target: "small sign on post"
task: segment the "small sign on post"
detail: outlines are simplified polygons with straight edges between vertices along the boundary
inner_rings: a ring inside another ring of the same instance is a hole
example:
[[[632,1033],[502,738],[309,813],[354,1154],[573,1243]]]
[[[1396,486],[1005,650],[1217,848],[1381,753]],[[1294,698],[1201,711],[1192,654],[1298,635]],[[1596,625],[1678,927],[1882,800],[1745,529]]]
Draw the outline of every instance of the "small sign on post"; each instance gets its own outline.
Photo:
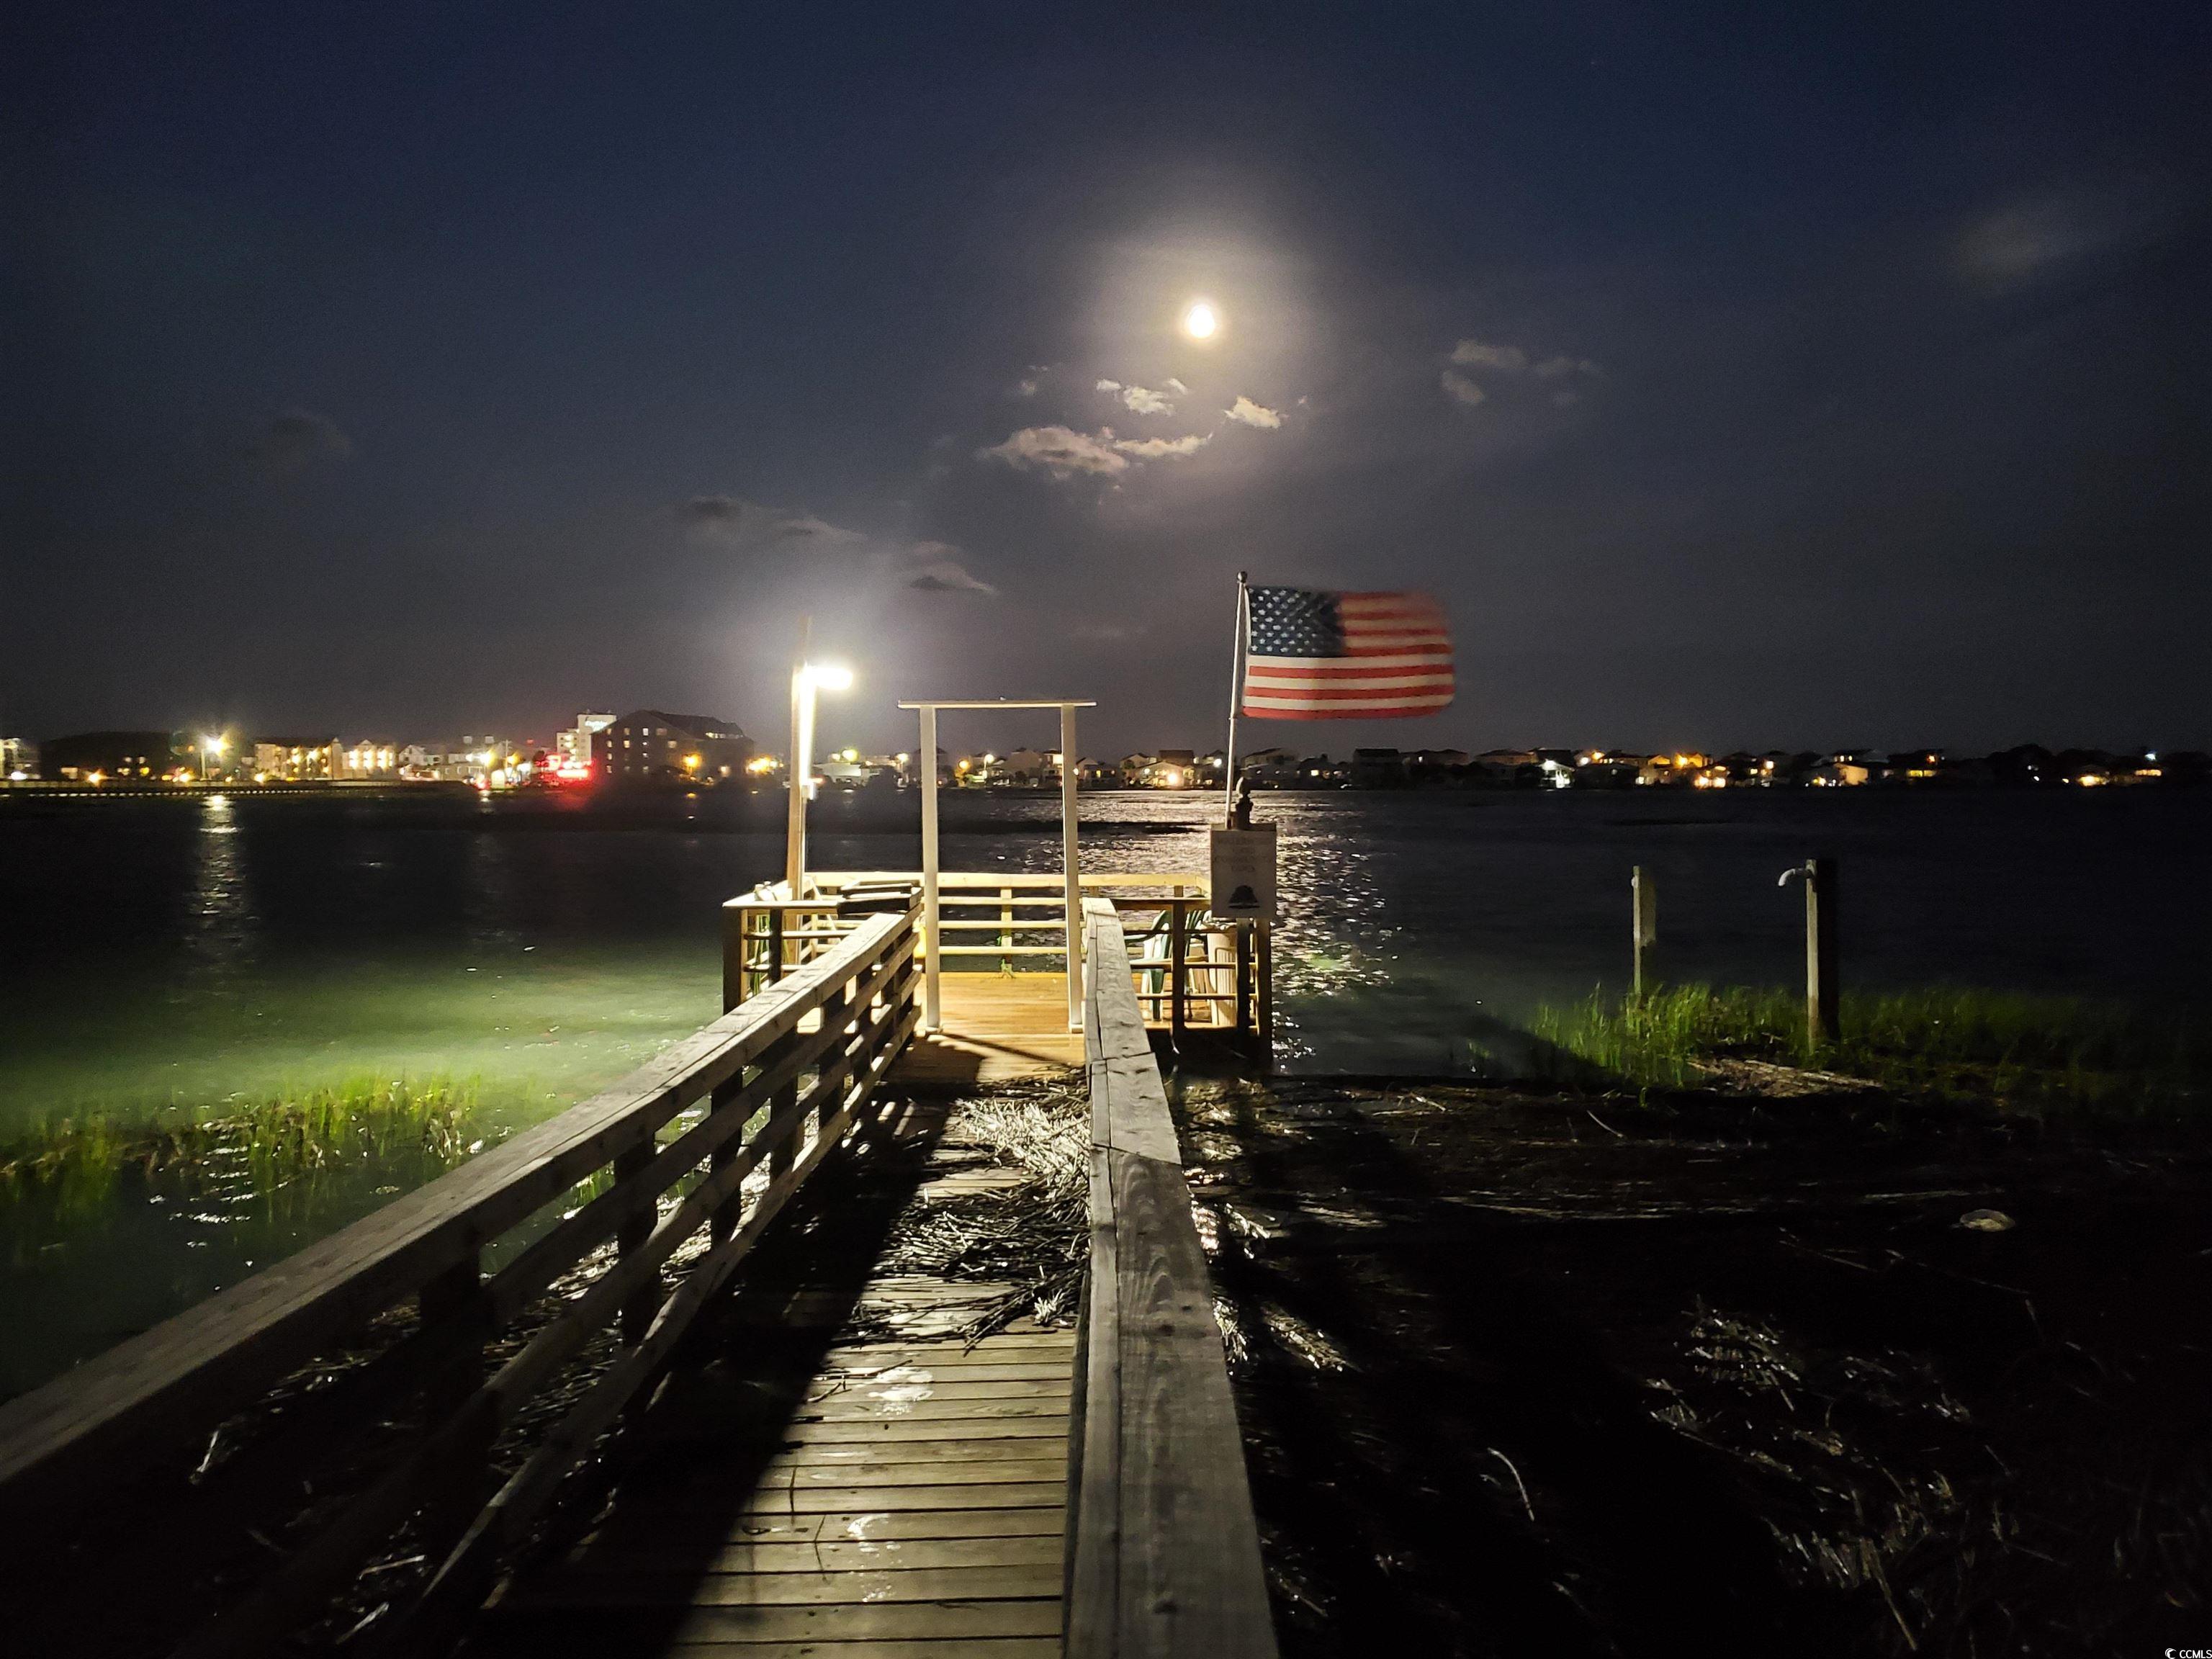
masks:
[[[1247,829],[1213,829],[1209,831],[1211,877],[1209,908],[1214,916],[1224,921],[1272,922],[1276,919],[1277,898],[1276,829],[1273,824]]]

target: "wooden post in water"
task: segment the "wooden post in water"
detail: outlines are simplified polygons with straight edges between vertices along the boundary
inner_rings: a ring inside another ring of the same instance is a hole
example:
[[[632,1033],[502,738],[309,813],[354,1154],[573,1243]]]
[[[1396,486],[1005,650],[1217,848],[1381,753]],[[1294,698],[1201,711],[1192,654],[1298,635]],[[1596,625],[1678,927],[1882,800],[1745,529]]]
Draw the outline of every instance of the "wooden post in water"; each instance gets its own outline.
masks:
[[[1832,858],[1814,858],[1806,865],[1807,981],[1808,1046],[1837,1043],[1840,1037],[1840,978],[1839,972],[1837,861]]]
[[[1632,870],[1633,976],[1633,997],[1639,1001],[1656,985],[1652,953],[1657,939],[1656,918],[1656,885],[1655,875],[1639,865]]]
[[[1170,1031],[1174,1039],[1179,1043],[1186,1028],[1188,1001],[1188,908],[1177,888],[1176,896],[1170,899],[1168,979]]]
[[[1264,919],[1255,922],[1255,1025],[1258,1036],[1260,1060],[1263,1070],[1273,1071],[1272,939],[1272,921]]]
[[[726,902],[721,910],[722,981],[722,1012],[728,1012],[746,1000],[746,954],[750,943],[746,927],[746,912],[733,902]]]
[[[923,948],[927,951],[921,1030],[934,1033],[941,1028],[940,976],[941,968],[939,850],[938,824],[937,708],[925,704],[919,713],[919,735],[922,805]]]

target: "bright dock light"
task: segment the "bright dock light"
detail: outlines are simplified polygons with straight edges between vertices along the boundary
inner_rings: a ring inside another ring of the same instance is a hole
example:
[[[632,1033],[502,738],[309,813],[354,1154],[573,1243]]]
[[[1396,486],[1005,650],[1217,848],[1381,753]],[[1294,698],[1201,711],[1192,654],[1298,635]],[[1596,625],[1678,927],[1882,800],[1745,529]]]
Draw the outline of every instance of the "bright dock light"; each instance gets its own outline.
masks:
[[[1193,339],[1203,341],[1212,337],[1219,329],[1219,319],[1215,308],[1209,301],[1200,300],[1191,303],[1183,314],[1182,324],[1184,332]]]
[[[805,665],[803,672],[811,685],[815,689],[834,691],[848,690],[854,683],[854,676],[849,669],[841,665],[809,663]]]

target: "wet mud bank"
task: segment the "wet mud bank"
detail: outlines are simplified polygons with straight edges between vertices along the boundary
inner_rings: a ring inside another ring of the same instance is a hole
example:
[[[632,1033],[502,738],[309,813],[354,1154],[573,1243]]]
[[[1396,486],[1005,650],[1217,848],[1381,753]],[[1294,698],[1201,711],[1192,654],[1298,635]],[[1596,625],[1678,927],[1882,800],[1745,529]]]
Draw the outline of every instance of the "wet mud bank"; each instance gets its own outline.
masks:
[[[1480,1088],[1280,1080],[1173,1085],[1218,1285],[1285,1654],[2124,1654],[2212,1643],[2212,1154],[2173,1132],[2029,1121],[1871,1098],[1588,1098]]]

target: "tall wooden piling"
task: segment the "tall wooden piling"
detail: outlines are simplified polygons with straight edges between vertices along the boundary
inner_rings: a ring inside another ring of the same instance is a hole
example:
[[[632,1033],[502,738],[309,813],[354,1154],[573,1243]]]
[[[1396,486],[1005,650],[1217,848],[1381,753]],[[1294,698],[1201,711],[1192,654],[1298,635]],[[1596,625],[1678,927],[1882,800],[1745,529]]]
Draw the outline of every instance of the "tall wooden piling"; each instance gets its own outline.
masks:
[[[1807,945],[1807,1011],[1808,1046],[1834,1043],[1840,1040],[1840,993],[1837,861],[1832,858],[1814,858],[1805,867]]]
[[[1653,955],[1657,939],[1656,919],[1656,884],[1654,874],[1641,866],[1632,867],[1633,981],[1633,995],[1640,1001],[1656,985]]]

